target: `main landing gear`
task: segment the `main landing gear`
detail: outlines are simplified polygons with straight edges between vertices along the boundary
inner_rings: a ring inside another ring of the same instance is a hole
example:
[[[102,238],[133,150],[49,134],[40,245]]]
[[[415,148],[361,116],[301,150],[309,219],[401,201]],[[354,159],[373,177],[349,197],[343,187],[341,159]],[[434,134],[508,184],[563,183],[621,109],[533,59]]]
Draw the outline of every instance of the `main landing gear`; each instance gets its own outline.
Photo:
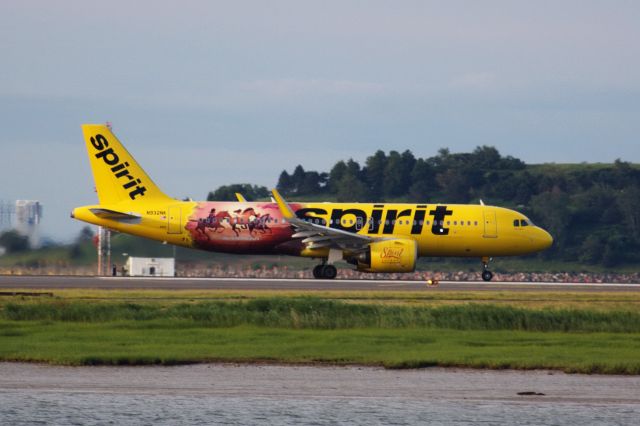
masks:
[[[335,266],[330,264],[323,264],[318,265],[313,268],[313,274],[314,278],[319,279],[334,279],[337,275],[337,270]]]
[[[485,281],[491,281],[493,277],[493,273],[488,269],[489,267],[489,263],[492,259],[488,257],[483,257],[482,260],[483,267],[482,278]]]

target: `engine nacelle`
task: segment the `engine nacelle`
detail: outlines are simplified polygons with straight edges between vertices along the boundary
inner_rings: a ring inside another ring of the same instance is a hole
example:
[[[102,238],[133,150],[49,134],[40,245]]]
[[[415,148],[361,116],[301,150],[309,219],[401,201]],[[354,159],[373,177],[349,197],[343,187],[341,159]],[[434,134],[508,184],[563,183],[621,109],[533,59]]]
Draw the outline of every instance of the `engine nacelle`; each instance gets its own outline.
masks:
[[[414,272],[417,258],[417,244],[415,240],[407,239],[395,239],[390,240],[375,242],[369,245],[367,252],[360,255],[357,259],[357,267],[359,271],[366,272]]]

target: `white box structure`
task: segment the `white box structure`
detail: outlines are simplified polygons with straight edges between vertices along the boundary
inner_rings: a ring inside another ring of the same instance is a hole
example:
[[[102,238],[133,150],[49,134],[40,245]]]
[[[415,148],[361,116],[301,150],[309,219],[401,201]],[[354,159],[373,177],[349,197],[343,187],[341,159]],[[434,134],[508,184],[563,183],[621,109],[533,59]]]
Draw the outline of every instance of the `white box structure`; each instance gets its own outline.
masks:
[[[175,258],[153,258],[133,257],[129,257],[127,261],[127,266],[126,271],[127,275],[132,276],[159,277],[171,277],[175,276]]]

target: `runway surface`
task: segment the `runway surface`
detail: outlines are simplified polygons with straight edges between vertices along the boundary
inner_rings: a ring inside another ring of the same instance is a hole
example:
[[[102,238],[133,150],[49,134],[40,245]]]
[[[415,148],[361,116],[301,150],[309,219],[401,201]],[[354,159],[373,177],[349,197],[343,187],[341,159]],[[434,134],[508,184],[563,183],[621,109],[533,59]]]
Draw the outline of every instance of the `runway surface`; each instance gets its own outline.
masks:
[[[640,292],[640,284],[604,284],[548,283],[513,282],[461,282],[443,281],[437,286],[428,286],[424,281],[358,280],[272,279],[240,278],[157,278],[123,277],[51,276],[6,276],[0,276],[0,290],[5,289],[146,289],[173,290],[265,290],[352,291],[522,291],[577,292]]]

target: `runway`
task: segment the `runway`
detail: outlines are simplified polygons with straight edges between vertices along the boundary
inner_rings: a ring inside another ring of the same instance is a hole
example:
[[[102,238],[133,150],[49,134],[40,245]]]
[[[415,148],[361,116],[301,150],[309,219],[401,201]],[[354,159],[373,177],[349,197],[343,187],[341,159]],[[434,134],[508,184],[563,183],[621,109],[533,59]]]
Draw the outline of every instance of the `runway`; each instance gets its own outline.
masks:
[[[180,290],[266,290],[335,291],[429,291],[433,292],[446,291],[527,291],[564,292],[640,292],[640,284],[587,284],[542,282],[538,283],[524,282],[465,282],[443,281],[437,286],[429,286],[423,281],[377,280],[340,280],[290,279],[226,278],[163,278],[117,277],[65,276],[5,276],[0,276],[0,290],[7,289],[116,289],[124,290],[135,289]]]

